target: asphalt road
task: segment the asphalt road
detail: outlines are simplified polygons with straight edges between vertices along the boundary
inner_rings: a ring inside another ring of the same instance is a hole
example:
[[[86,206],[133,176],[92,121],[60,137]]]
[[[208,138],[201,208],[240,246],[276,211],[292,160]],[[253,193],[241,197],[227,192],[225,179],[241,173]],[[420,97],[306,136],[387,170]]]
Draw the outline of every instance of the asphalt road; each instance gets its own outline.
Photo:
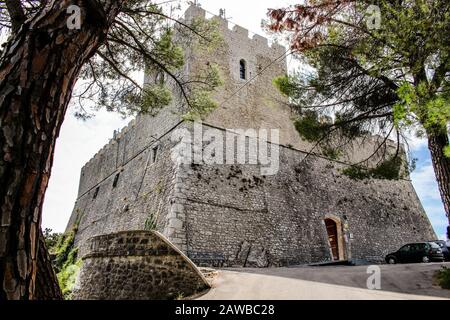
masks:
[[[367,266],[337,266],[303,267],[257,269],[253,268],[220,270],[213,282],[213,289],[198,299],[222,299],[226,300],[241,299],[245,300],[272,299],[345,299],[353,300],[362,299],[430,299],[445,298],[450,299],[450,290],[444,290],[433,284],[433,274],[443,266],[450,268],[450,263],[379,265],[381,290],[367,290],[367,279],[372,274],[367,273]]]

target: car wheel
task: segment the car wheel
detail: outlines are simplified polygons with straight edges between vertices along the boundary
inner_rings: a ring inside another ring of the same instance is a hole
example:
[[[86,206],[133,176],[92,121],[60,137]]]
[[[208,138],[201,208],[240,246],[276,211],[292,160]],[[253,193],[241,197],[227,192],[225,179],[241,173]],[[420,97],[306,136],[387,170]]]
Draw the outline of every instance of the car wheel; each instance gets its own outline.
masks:
[[[425,263],[429,263],[430,261],[429,257],[428,256],[424,256],[422,259],[422,262]]]
[[[387,264],[396,264],[396,259],[393,257],[389,257],[387,262],[389,263]]]

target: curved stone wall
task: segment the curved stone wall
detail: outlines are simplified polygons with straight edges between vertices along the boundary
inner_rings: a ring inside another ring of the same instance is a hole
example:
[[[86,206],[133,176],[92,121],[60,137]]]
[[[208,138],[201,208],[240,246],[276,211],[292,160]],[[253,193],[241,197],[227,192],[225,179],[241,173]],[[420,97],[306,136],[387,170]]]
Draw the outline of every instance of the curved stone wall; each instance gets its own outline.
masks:
[[[119,300],[174,299],[191,295],[207,289],[209,285],[204,277],[192,262],[187,257],[160,234],[154,231],[128,231],[92,237],[89,241],[89,251],[83,258],[83,263],[74,296],[78,300]]]

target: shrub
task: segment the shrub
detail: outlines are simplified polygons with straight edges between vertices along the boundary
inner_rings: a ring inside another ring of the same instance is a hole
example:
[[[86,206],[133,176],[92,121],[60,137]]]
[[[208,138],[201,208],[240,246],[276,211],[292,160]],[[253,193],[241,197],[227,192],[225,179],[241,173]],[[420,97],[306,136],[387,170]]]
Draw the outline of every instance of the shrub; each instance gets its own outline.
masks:
[[[440,286],[444,289],[450,289],[450,269],[445,267],[441,267],[443,268],[437,273],[437,279]]]
[[[72,294],[76,279],[81,266],[81,260],[77,258],[78,252],[78,248],[74,246],[75,235],[77,231],[78,225],[75,225],[70,231],[63,234],[53,235],[48,232],[45,234],[46,242],[49,246],[47,247],[52,258],[52,264],[56,271],[59,284],[65,299],[70,299]]]
[[[365,168],[357,166],[351,166],[343,170],[343,173],[352,179],[357,180],[370,179],[368,178],[380,179],[397,180],[403,178],[402,173],[402,159],[399,157],[395,157],[390,159],[389,159],[382,162],[373,168]]]

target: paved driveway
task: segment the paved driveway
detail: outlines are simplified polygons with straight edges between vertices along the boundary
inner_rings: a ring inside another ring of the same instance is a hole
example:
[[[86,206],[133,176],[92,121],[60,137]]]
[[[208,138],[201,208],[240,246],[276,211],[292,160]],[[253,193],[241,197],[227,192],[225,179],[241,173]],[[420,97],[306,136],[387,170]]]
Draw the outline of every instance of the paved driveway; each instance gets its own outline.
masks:
[[[239,269],[228,269],[220,270],[213,283],[213,288],[205,295],[198,299],[242,299],[246,300],[261,299],[423,299],[450,298],[450,291],[441,289],[433,284],[432,275],[444,265],[450,268],[450,263],[432,263],[428,264],[414,264],[380,265],[381,273],[381,290],[368,290],[366,282],[370,274],[367,274],[367,266],[337,266],[315,267],[301,267],[258,269],[251,268]]]

